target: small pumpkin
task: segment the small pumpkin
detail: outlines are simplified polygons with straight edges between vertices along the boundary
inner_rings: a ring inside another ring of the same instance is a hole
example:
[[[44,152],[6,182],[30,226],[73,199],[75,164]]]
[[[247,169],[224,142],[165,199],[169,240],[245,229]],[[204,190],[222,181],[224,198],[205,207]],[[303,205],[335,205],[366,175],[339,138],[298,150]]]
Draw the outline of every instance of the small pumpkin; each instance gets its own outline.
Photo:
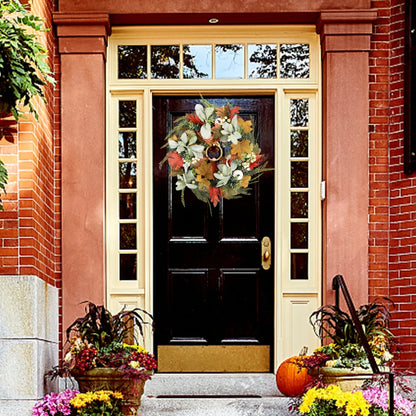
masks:
[[[302,356],[294,356],[283,361],[279,367],[276,376],[276,380],[277,386],[280,392],[287,396],[291,397],[296,396],[303,394],[307,385],[312,382],[312,377],[308,373],[307,368],[303,368],[298,365],[299,361],[301,360]]]

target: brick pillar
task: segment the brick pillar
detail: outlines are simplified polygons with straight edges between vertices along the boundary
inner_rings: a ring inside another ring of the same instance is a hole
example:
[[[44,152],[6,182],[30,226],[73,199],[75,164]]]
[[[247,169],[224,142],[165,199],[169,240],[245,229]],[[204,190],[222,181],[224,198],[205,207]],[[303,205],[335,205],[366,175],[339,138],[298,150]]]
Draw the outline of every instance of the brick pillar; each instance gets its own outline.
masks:
[[[369,57],[372,22],[377,18],[377,12],[371,10],[322,11],[316,29],[321,36],[323,74],[323,176],[327,186],[327,196],[323,206],[324,216],[323,223],[324,255],[323,264],[324,278],[323,303],[333,303],[332,279],[335,274],[343,274],[351,293],[356,306],[368,302],[368,227],[369,183],[368,133],[369,117]]]
[[[76,14],[54,13],[54,20],[57,30],[61,63],[61,108],[62,142],[62,278],[63,330],[84,310],[78,303],[88,300],[102,304],[105,300],[105,241],[104,237],[105,187],[105,67],[107,40],[110,28],[108,15],[92,14]]]

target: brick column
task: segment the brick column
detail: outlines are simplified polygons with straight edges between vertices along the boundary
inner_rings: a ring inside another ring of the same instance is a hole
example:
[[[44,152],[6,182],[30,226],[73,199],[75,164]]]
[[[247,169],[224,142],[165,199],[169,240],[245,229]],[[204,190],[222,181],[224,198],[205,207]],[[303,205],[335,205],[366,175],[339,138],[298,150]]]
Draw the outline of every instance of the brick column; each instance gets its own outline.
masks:
[[[333,303],[332,279],[335,274],[343,274],[351,293],[356,306],[368,302],[368,222],[369,188],[368,128],[369,122],[369,57],[372,22],[377,18],[377,12],[371,10],[322,11],[316,29],[321,36],[323,74],[323,177],[327,186],[327,197],[323,205],[324,216],[323,221],[323,266],[324,276],[323,303]]]
[[[110,29],[108,14],[75,14],[55,13],[54,17],[59,43],[59,50],[61,61],[61,114],[62,136],[62,275],[63,329],[83,310],[78,304],[83,301],[89,300],[102,304],[105,300],[105,223],[104,219],[105,205],[105,67],[107,40]]]

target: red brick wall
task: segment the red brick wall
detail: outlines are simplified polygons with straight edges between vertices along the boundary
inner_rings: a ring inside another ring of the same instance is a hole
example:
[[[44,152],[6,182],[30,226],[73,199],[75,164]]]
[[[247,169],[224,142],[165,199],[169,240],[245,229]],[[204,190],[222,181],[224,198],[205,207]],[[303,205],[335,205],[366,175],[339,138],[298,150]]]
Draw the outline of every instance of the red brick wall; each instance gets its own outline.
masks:
[[[35,275],[55,286],[60,286],[60,170],[59,101],[59,81],[55,87],[50,86],[45,89],[47,104],[40,100],[36,100],[36,107],[39,114],[39,123],[30,115],[19,121],[17,133],[10,142],[3,138],[0,142],[0,156],[5,163],[9,172],[9,179],[7,187],[7,194],[4,198],[4,212],[0,212],[0,274],[17,275]],[[48,50],[50,55],[49,64],[55,74],[59,74],[59,63],[53,31],[40,34],[40,41]],[[33,13],[44,18],[46,28],[52,28],[51,13],[54,7],[53,0],[34,0],[32,4]]]
[[[379,17],[375,25],[370,60],[371,69],[370,82],[370,193],[369,276],[370,298],[387,295],[397,304],[392,314],[392,330],[398,338],[399,351],[397,355],[399,368],[409,368],[416,360],[416,174],[408,176],[403,173],[404,85],[404,32],[405,4],[404,0],[396,1],[373,0],[372,7],[377,8]]]

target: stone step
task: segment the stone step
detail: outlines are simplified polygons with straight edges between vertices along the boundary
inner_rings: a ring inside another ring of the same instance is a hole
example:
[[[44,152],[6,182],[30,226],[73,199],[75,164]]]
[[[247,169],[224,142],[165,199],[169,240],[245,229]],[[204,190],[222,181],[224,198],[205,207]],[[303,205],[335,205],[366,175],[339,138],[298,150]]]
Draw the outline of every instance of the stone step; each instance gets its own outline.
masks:
[[[157,374],[153,376],[152,380],[147,382],[139,411],[142,416],[294,416],[288,411],[289,399],[281,395],[276,386],[274,374],[198,374]]]

